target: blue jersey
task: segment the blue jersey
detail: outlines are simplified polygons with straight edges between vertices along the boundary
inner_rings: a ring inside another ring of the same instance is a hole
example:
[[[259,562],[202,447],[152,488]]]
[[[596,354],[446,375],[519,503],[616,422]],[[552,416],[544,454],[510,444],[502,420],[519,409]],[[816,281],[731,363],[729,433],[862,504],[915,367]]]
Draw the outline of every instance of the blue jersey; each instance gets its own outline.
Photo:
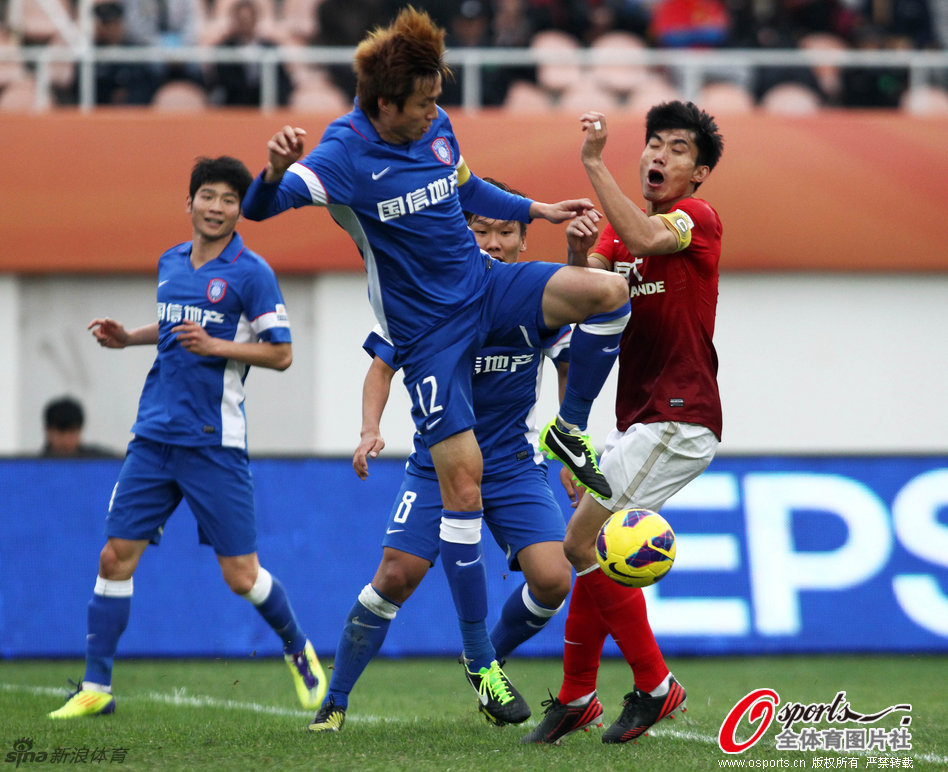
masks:
[[[497,340],[479,351],[474,360],[472,401],[476,420],[474,431],[483,456],[483,476],[487,478],[497,473],[510,474],[511,467],[524,462],[540,464],[543,458],[538,446],[538,431],[535,418],[535,406],[540,393],[544,355],[556,363],[567,362],[571,329],[567,326],[544,341],[548,348],[538,349],[526,345],[520,331],[512,331],[508,339]],[[395,350],[377,327],[364,342],[364,349],[372,356],[377,356],[392,368],[397,369]],[[420,473],[435,477],[434,467],[429,450],[417,432],[414,438],[414,449],[408,461]]]
[[[530,200],[507,193],[471,174],[463,160],[447,114],[442,109],[423,138],[410,144],[394,145],[382,140],[366,115],[358,107],[330,123],[317,147],[298,163],[293,164],[276,187],[255,179],[242,204],[245,217],[260,220],[289,208],[310,205],[327,206],[334,220],[349,233],[362,254],[368,277],[369,298],[379,324],[387,336],[402,349],[483,293],[488,268],[462,213],[466,210],[501,220],[529,221]]]
[[[133,433],[159,442],[190,446],[221,446],[246,449],[246,428],[244,383],[250,365],[219,357],[205,357],[190,352],[181,346],[171,329],[186,319],[200,323],[211,336],[239,342],[291,343],[290,325],[276,276],[264,259],[245,247],[240,236],[235,232],[229,244],[218,257],[195,270],[190,261],[192,242],[181,243],[164,253],[158,261],[157,312],[159,327],[158,354],[145,380]]]

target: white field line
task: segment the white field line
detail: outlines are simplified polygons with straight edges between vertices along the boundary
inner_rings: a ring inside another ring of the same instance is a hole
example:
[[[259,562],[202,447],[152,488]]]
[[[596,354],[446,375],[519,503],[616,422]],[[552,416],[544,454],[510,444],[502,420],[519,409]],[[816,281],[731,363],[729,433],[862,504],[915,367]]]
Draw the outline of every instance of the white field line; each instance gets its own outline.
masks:
[[[214,708],[226,710],[244,711],[258,714],[308,718],[313,715],[312,711],[285,708],[248,702],[216,698],[205,695],[189,695],[183,687],[167,692],[146,692],[135,695],[122,695],[121,702],[140,702],[198,708]],[[662,726],[651,729],[648,734],[658,738],[667,736],[686,741],[717,746],[717,737],[696,732],[669,728],[667,720]],[[46,687],[0,683],[0,692],[23,692],[35,695],[66,697],[68,692],[63,688]],[[358,714],[351,716],[347,715],[346,720],[358,723],[415,723],[418,719],[389,718],[373,715]],[[916,760],[942,766],[948,766],[948,756],[911,751],[904,754]],[[852,750],[841,754],[847,756],[870,756],[874,753]],[[524,728],[536,722],[524,723]],[[834,751],[824,751],[828,754]]]

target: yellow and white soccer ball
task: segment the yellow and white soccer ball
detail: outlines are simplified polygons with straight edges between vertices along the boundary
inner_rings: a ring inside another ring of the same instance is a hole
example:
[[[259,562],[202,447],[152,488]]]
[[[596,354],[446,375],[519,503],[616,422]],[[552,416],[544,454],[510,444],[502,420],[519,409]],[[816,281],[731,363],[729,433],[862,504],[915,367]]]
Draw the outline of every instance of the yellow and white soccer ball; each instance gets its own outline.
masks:
[[[605,522],[599,532],[596,543],[597,560],[604,574],[620,584],[631,587],[646,587],[660,580],[672,567],[676,554],[675,535],[670,525],[660,514],[644,509],[629,509],[616,512]]]

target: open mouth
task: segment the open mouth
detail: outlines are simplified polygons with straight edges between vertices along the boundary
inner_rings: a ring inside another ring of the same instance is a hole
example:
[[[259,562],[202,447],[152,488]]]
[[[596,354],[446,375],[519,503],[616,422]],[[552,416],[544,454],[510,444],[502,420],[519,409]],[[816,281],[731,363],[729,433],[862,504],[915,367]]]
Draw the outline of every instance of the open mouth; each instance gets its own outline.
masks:
[[[648,172],[647,180],[650,184],[655,185],[660,185],[664,180],[664,175],[658,170],[653,169]]]

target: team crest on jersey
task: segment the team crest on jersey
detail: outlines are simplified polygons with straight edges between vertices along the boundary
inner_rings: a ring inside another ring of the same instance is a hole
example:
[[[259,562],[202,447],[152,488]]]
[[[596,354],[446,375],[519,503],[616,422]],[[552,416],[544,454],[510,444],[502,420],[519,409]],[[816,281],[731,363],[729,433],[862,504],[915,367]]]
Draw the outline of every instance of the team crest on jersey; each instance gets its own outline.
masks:
[[[436,158],[445,165],[454,165],[453,154],[450,146],[444,137],[439,137],[432,143],[431,148]]]
[[[227,283],[224,279],[218,278],[214,278],[210,280],[207,289],[207,298],[212,303],[216,303],[223,299],[227,290]]]

